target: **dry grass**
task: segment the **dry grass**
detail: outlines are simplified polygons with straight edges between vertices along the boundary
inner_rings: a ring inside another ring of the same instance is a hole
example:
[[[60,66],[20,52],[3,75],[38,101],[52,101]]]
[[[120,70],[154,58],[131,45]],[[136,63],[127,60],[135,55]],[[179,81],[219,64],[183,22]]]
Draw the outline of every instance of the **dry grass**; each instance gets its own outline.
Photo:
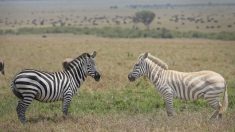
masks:
[[[4,122],[1,122],[0,126],[1,130],[14,131],[75,131],[91,131],[89,132],[98,131],[96,132],[105,131],[112,131],[116,132],[131,131],[135,131],[139,132],[148,131],[156,132],[163,131],[192,131],[196,132],[207,131],[219,132],[224,131],[234,131],[235,129],[234,125],[235,119],[234,112],[229,115],[224,119],[217,121],[208,121],[208,117],[204,115],[209,111],[203,111],[191,113],[183,112],[174,117],[167,117],[164,111],[157,112],[159,113],[145,114],[130,115],[122,114],[115,114],[102,116],[90,115],[70,117],[67,119],[65,119],[60,116],[56,116],[48,117],[42,116],[35,118],[30,118],[28,124],[24,125],[20,124],[17,120],[12,119]]]
[[[11,97],[15,99],[10,90],[9,85],[12,78],[16,73],[25,68],[31,68],[49,71],[57,71],[62,69],[61,63],[64,58],[71,57],[76,57],[84,52],[91,52],[95,50],[98,52],[96,60],[98,69],[102,72],[102,80],[98,83],[89,78],[81,88],[93,92],[97,90],[103,91],[111,89],[117,89],[121,90],[130,84],[127,79],[128,74],[140,53],[147,51],[160,58],[168,64],[170,69],[182,71],[196,71],[206,69],[212,70],[222,74],[229,81],[229,90],[234,92],[235,60],[235,48],[234,41],[191,40],[179,39],[166,40],[158,39],[113,39],[82,36],[68,35],[50,35],[46,38],[36,35],[27,35],[23,36],[0,36],[0,55],[1,59],[5,60],[6,66],[6,76],[0,76],[0,104],[4,101],[8,101]],[[2,108],[2,116],[0,120],[0,131],[234,131],[235,116],[234,109],[229,109],[222,121],[207,122],[211,112],[207,107],[194,112],[186,112],[188,111],[179,112],[177,116],[172,118],[167,117],[164,110],[159,110],[158,112],[133,114],[127,113],[113,113],[99,115],[95,114],[85,114],[78,115],[72,112],[72,116],[65,120],[62,117],[62,113],[58,110],[53,114],[45,115],[36,113],[39,111],[33,111],[26,113],[29,118],[29,123],[23,127],[19,122],[16,117],[14,105],[8,109]]]
[[[61,63],[65,57],[76,57],[84,52],[91,52],[94,50],[98,51],[97,65],[102,74],[102,81],[96,85],[96,88],[110,88],[110,86],[116,88],[122,88],[128,81],[126,77],[140,53],[148,51],[149,52],[163,60],[169,65],[169,68],[181,71],[196,71],[206,69],[213,70],[220,73],[227,78],[234,75],[235,67],[233,66],[235,62],[234,41],[227,41],[229,42],[222,41],[200,40],[185,40],[175,39],[171,40],[151,39],[114,39],[91,37],[68,35],[48,35],[48,38],[43,38],[40,36],[32,36],[0,36],[0,56],[6,63],[6,77],[0,80],[0,86],[8,87],[8,83],[14,74],[25,68],[32,68],[50,71],[57,71],[61,69]]]

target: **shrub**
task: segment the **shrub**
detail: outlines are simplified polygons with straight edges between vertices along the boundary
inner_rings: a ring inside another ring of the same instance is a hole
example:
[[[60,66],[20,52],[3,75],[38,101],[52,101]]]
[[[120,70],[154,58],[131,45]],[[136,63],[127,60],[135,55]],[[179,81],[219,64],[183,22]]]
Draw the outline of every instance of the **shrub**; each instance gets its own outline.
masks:
[[[206,33],[195,31],[191,31],[185,32],[175,31],[164,28],[160,28],[149,30],[134,29],[115,27],[92,28],[84,27],[83,28],[79,27],[74,27],[70,26],[68,27],[65,26],[61,27],[54,27],[34,28],[29,27],[25,28],[20,28],[16,31],[11,29],[4,30],[0,30],[0,35],[9,34],[35,34],[56,33],[66,33],[79,34],[90,35],[94,35],[102,37],[117,38],[204,38],[209,39],[228,40],[235,40],[235,32],[230,32],[210,33]]]

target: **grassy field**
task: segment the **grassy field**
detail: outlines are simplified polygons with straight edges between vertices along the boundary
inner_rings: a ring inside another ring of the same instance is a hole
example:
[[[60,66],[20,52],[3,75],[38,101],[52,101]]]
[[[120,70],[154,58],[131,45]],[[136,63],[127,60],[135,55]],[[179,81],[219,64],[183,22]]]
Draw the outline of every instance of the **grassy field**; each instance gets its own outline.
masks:
[[[234,41],[226,41],[183,39],[127,39],[102,38],[91,36],[86,36],[62,34],[58,35],[49,34],[46,39],[39,35],[6,35],[0,36],[0,56],[6,63],[5,76],[0,75],[0,131],[234,131],[235,117],[235,48]],[[223,75],[228,82],[229,108],[225,114],[223,119],[219,121],[207,121],[213,110],[202,100],[190,102],[175,100],[174,104],[177,114],[175,117],[167,117],[162,99],[147,79],[143,78],[133,83],[128,82],[127,76],[140,53],[147,51],[160,58],[168,64],[170,69],[188,72],[208,69],[215,71]],[[96,60],[98,68],[102,75],[101,81],[97,83],[93,79],[89,77],[80,89],[79,93],[74,97],[70,109],[70,116],[66,119],[62,118],[61,106],[61,102],[49,103],[41,103],[34,101],[25,114],[29,121],[25,126],[21,125],[16,115],[15,108],[17,103],[17,99],[12,93],[9,86],[13,76],[22,69],[31,68],[48,71],[57,71],[62,70],[61,62],[68,57],[76,57],[85,51],[91,53],[95,50],[98,52]]]

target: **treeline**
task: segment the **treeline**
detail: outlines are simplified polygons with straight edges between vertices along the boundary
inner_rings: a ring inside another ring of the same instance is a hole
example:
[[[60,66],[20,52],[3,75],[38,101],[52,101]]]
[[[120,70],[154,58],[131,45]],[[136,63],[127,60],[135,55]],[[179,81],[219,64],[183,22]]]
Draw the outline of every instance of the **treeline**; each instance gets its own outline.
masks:
[[[232,3],[215,3],[209,2],[207,3],[199,3],[183,4],[169,4],[171,3],[163,4],[135,4],[127,5],[128,8],[132,8],[134,9],[138,8],[145,9],[155,9],[153,8],[159,9],[170,8],[185,7],[208,7],[223,6],[235,6],[235,3],[231,2]]]
[[[165,38],[169,39],[174,38],[201,38],[208,39],[227,40],[235,40],[235,32],[227,32],[209,33],[193,31],[188,31],[184,32],[180,31],[169,30],[165,28],[160,28],[147,30],[139,29],[122,28],[118,27],[109,27],[97,28],[77,27],[52,27],[34,28],[26,27],[24,28],[19,28],[18,30],[8,29],[4,30],[0,30],[0,35],[13,34],[17,35],[26,34],[37,34],[66,33],[71,33],[77,35],[91,35],[103,37],[116,38]]]

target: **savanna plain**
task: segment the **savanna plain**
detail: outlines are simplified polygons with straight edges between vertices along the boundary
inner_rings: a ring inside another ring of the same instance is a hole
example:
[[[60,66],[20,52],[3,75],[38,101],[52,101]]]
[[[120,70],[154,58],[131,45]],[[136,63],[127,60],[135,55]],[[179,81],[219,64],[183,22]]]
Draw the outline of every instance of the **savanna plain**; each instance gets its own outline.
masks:
[[[0,75],[0,131],[141,131],[212,131],[216,132],[227,131],[235,131],[235,48],[234,41],[207,40],[201,39],[150,39],[152,38],[130,39],[118,38],[118,39],[89,36],[66,34],[48,34],[46,38],[39,35],[4,35],[0,36],[0,55],[5,61],[5,76]],[[169,65],[169,69],[187,72],[203,70],[212,70],[219,73],[224,76],[228,84],[228,93],[229,105],[228,109],[221,120],[208,120],[213,111],[204,100],[200,100],[192,102],[175,99],[174,105],[177,115],[173,117],[167,117],[163,100],[157,91],[146,77],[139,79],[135,82],[129,82],[127,76],[140,53],[148,52],[161,59]],[[102,75],[100,82],[96,82],[89,76],[73,99],[69,110],[70,114],[68,118],[63,118],[61,110],[61,102],[47,103],[43,103],[36,101],[32,103],[26,113],[28,121],[25,125],[22,125],[17,118],[15,109],[17,104],[17,99],[11,91],[10,84],[14,75],[23,69],[30,68],[53,72],[62,70],[62,61],[66,58],[70,57],[74,58],[85,52],[91,53],[97,50],[96,64],[98,69]]]

